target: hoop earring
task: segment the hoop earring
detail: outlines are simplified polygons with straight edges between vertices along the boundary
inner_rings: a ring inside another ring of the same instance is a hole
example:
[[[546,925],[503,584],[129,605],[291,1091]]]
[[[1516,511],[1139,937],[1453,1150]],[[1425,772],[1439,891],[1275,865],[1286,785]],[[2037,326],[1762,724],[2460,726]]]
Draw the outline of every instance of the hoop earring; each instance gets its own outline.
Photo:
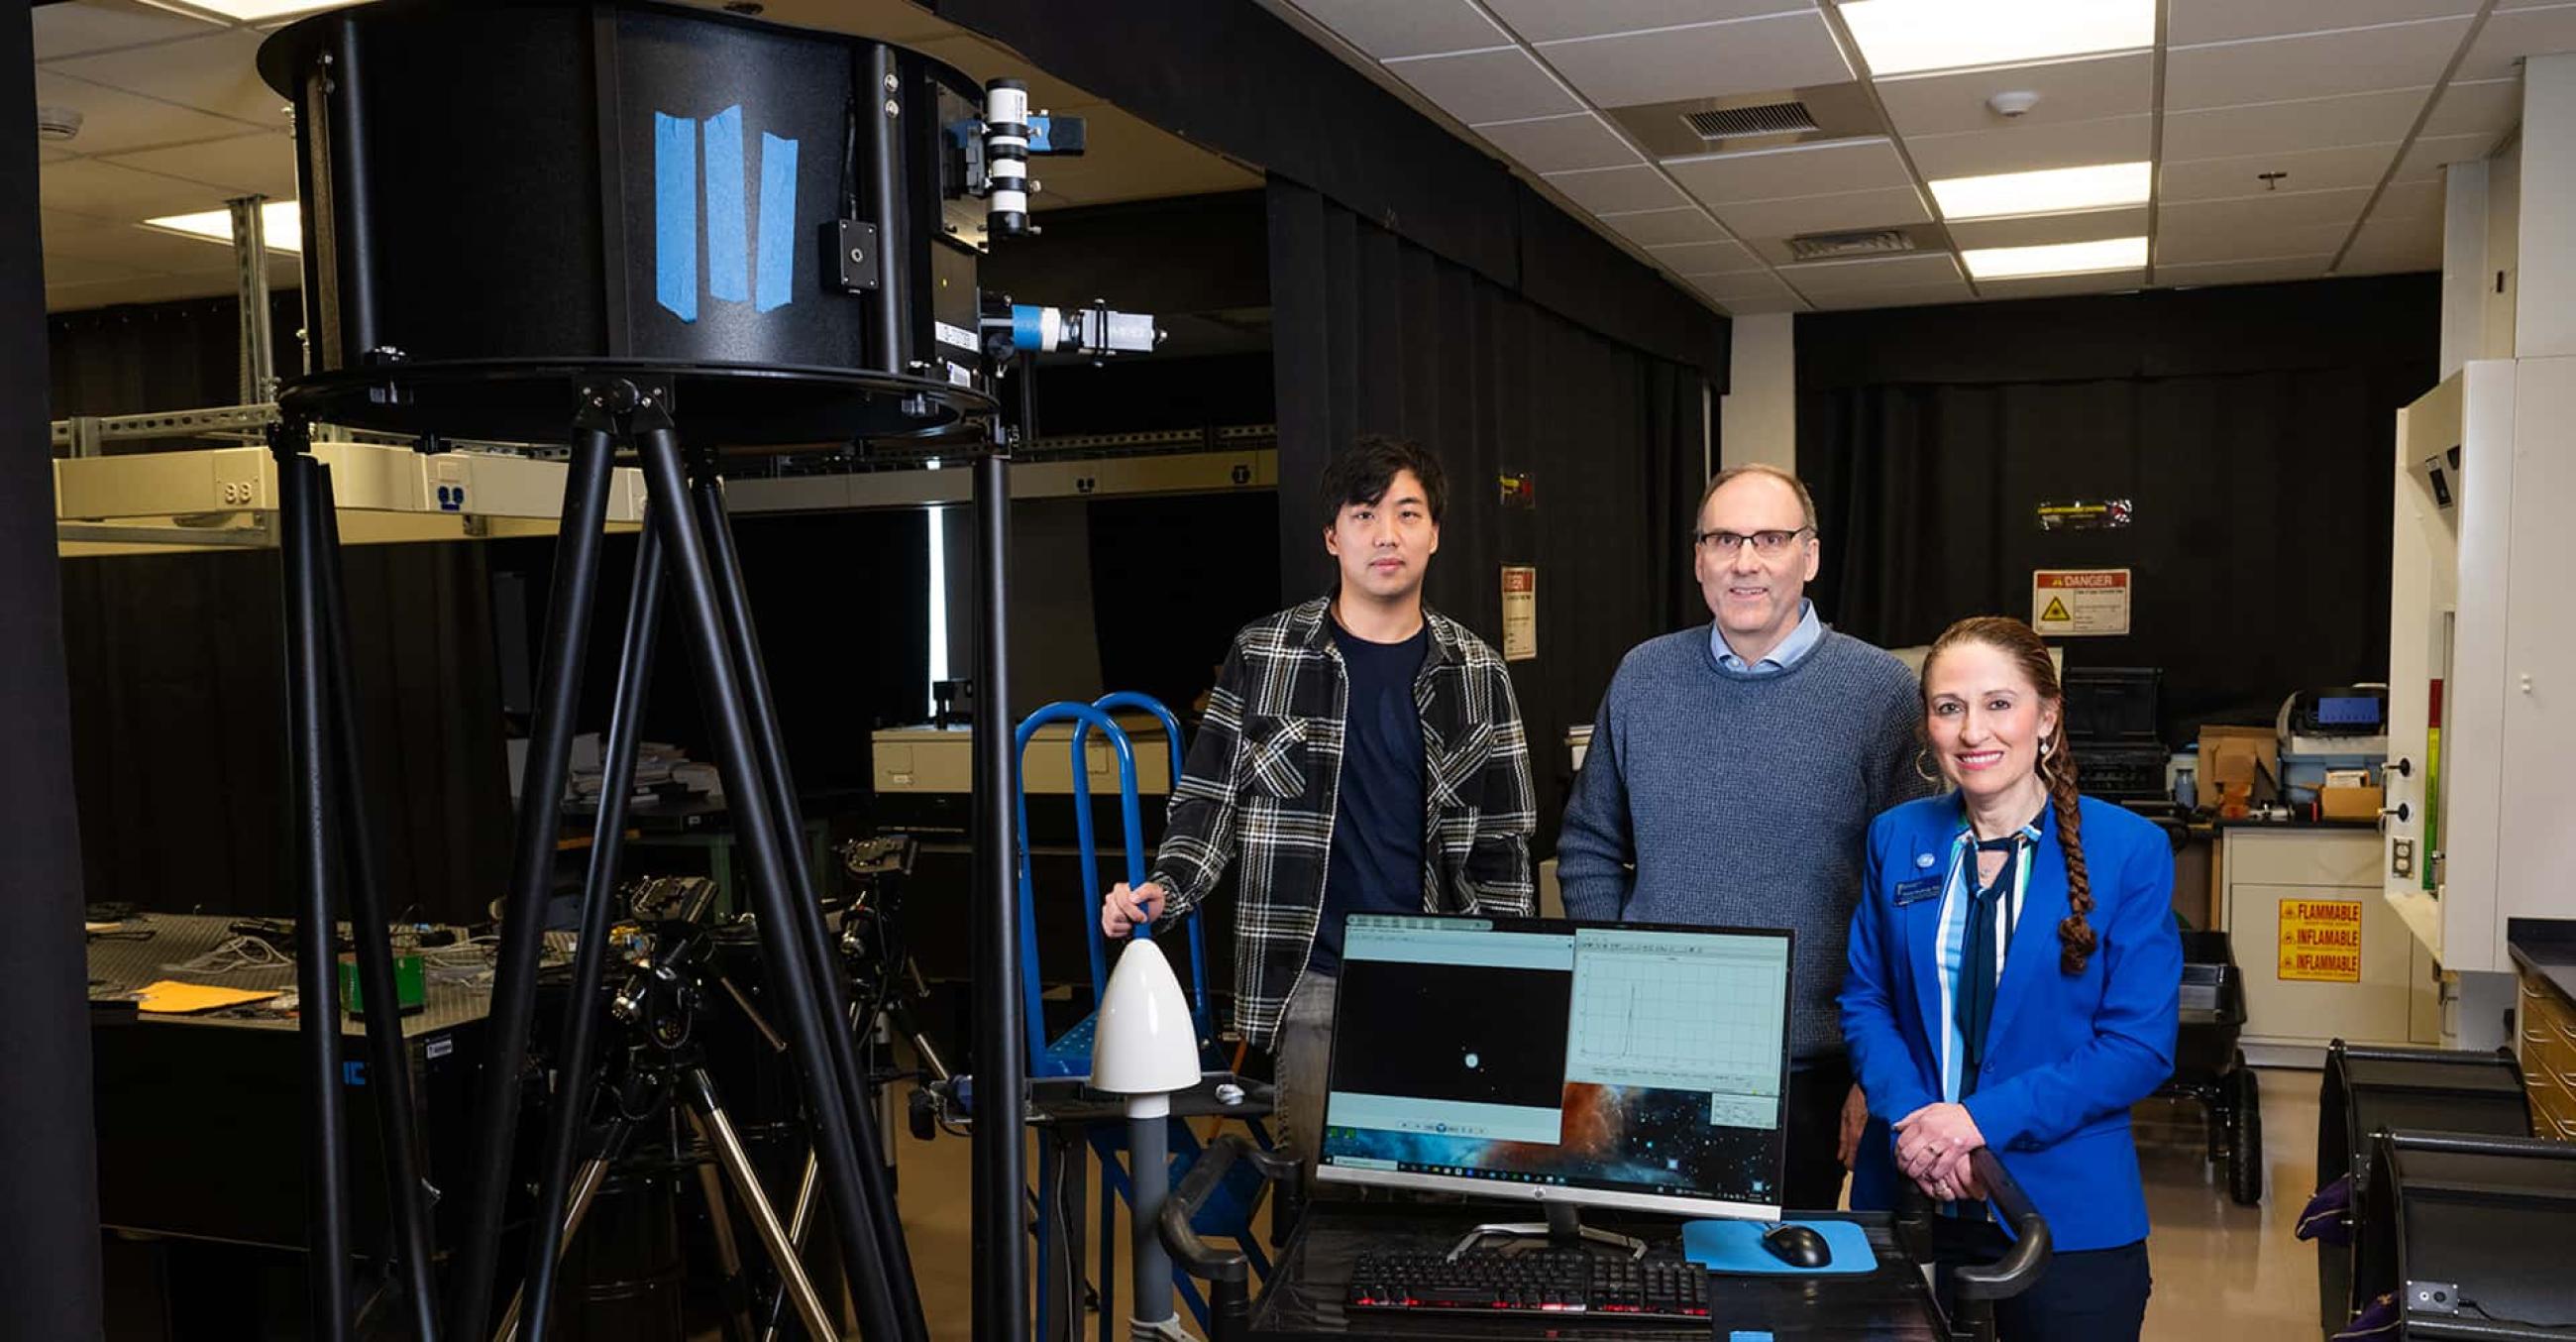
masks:
[[[1919,777],[1928,783],[1937,784],[1944,781],[1934,770],[1926,766],[1930,756],[1927,748],[1919,748],[1913,762],[1913,766]]]

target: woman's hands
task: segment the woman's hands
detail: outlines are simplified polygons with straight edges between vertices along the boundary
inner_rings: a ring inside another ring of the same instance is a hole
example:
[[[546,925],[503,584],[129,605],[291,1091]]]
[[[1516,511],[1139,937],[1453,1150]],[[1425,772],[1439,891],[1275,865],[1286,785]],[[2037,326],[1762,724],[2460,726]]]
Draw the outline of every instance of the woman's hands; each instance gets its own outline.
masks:
[[[1969,1163],[1969,1154],[1987,1143],[1964,1105],[1938,1103],[1920,1108],[1897,1122],[1895,1157],[1899,1169],[1938,1202],[1986,1196]]]

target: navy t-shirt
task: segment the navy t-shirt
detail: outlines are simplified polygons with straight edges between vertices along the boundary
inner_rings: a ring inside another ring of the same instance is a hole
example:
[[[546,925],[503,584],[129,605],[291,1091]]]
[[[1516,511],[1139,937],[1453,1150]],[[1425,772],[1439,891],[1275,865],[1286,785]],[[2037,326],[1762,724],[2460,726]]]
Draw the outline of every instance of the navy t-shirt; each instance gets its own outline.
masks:
[[[1339,973],[1345,917],[1354,912],[1419,913],[1423,901],[1424,749],[1413,687],[1428,650],[1428,625],[1401,643],[1379,644],[1355,637],[1335,623],[1331,626],[1348,678],[1345,738],[1321,917],[1310,957],[1310,967],[1321,973]]]

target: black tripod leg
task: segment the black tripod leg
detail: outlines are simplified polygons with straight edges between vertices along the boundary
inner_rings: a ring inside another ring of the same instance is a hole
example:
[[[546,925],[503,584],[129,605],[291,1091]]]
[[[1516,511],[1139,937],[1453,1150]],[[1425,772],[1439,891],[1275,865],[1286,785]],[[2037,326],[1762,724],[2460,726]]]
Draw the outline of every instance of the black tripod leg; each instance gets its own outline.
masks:
[[[625,621],[597,821],[586,871],[573,977],[558,1058],[559,1083],[533,1225],[552,1225],[563,1219],[576,1150],[585,1127],[609,933],[615,914],[615,891],[641,733],[641,718],[650,683],[663,584],[660,541],[649,527],[639,536],[633,582]],[[526,1336],[533,1342],[543,1338],[549,1325],[560,1258],[558,1247],[532,1236],[526,1282]]]
[[[317,555],[337,775],[332,790],[339,808],[343,867],[369,1054],[370,1090],[374,1096],[410,1329],[418,1342],[436,1342],[438,1311],[428,1199],[421,1173],[412,1082],[398,998],[384,898],[381,851],[364,780],[358,706],[333,491],[327,466],[309,464],[322,542]]]
[[[884,1260],[880,1257],[846,1101],[837,1079],[828,1038],[843,1023],[826,1015],[792,911],[787,866],[766,783],[753,754],[749,706],[727,642],[715,571],[692,508],[655,507],[651,515],[665,542],[668,568],[680,598],[730,811],[753,866],[752,892],[764,957],[789,1027],[788,1035],[806,1087],[813,1139],[821,1152],[827,1191],[866,1342],[901,1342]],[[677,434],[666,426],[645,430],[637,441],[650,492],[658,500],[684,500],[688,492]]]
[[[1016,762],[1008,703],[1006,600],[1009,502],[1008,461],[998,445],[974,467],[979,541],[975,677],[973,852],[974,1037],[972,1050],[977,1116],[973,1132],[972,1233],[975,1342],[1025,1342],[1029,1335],[1029,1264],[1022,1205],[1026,1182],[1024,1141],[1028,1022],[1023,1017],[1018,932],[1017,844],[1012,807]],[[1031,366],[1024,361],[1018,375],[1027,378]]]
[[[545,910],[555,865],[563,793],[579,703],[584,646],[589,631],[612,472],[614,439],[606,429],[587,422],[575,432],[559,531],[540,679],[518,809],[512,876],[500,932],[486,1053],[471,1134],[482,1161],[472,1171],[454,1277],[449,1331],[459,1337],[479,1336],[487,1328],[519,1107],[522,1068],[531,1026]]]
[[[693,496],[706,537],[720,599],[748,703],[752,743],[775,804],[781,842],[790,853],[803,853],[803,821],[743,579],[720,479],[708,472],[696,482]],[[882,1159],[883,1145],[854,1034],[873,1025],[860,1020],[852,1028],[830,1032],[831,1053],[854,1124],[853,1140],[867,1157],[860,1165],[870,1205],[879,1219],[873,1230],[886,1260],[903,1342],[926,1342],[926,1328],[905,1237]],[[830,1020],[852,1019],[838,957],[825,928],[809,865],[800,859],[789,866],[791,906]]]
[[[306,1073],[310,1198],[307,1264],[311,1338],[342,1341],[349,1336],[349,1198],[339,1012],[334,999],[335,957],[331,887],[334,874],[332,753],[328,747],[327,621],[322,608],[323,583],[319,551],[324,543],[315,465],[309,457],[280,453],[290,773],[299,849],[296,936],[301,1051]]]

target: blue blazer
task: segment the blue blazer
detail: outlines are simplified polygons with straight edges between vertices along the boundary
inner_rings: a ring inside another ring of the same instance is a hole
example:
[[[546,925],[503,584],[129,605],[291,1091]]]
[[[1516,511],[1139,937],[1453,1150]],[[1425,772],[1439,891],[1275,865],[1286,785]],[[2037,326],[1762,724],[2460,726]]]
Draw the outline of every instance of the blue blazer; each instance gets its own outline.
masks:
[[[2066,869],[2053,806],[2046,817],[2000,981],[1978,1084],[1964,1104],[1986,1140],[2047,1221],[2058,1251],[2116,1248],[2143,1239],[2150,1229],[2129,1118],[2131,1106],[2165,1082],[2172,1070],[2182,960],[2170,898],[2173,870],[2170,844],[2161,828],[2118,806],[2087,797],[2079,801],[2097,947],[2081,975],[2062,973],[2057,925],[2068,911]],[[1937,946],[1942,898],[1895,899],[1898,883],[1945,875],[1964,817],[1955,795],[1902,804],[1879,815],[1869,829],[1863,891],[1849,939],[1849,973],[1840,998],[1841,1023],[1873,1122],[1853,1188],[1853,1206],[1892,1207],[1903,1181],[1890,1160],[1886,1125],[1942,1098],[1939,1041],[1944,1037]]]

